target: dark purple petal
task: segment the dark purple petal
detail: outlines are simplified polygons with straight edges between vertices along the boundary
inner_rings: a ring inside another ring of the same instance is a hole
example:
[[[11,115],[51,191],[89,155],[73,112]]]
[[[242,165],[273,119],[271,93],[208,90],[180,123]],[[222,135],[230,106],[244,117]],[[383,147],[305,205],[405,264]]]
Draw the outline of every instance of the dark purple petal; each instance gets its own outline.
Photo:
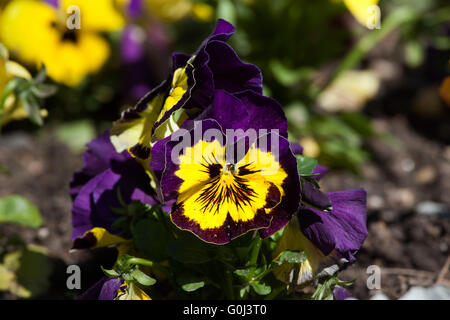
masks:
[[[109,168],[89,181],[80,191],[73,204],[72,213],[72,219],[73,229],[72,240],[83,236],[85,232],[95,227],[101,227],[113,234],[119,234],[120,232],[112,228],[112,224],[118,217],[110,208],[121,208],[117,195],[119,190],[125,203],[129,204],[134,200],[138,200],[144,203],[152,205],[156,204],[154,191],[151,189],[149,179],[142,166],[133,159],[129,159],[127,162],[113,163],[111,168]]]
[[[281,105],[274,99],[260,95],[251,90],[247,90],[236,94],[246,108],[250,120],[249,127],[258,130],[262,129],[277,130],[279,135],[287,139],[287,120]]]
[[[119,289],[122,285],[122,281],[118,278],[111,278],[105,282],[99,295],[98,301],[99,300],[114,300],[116,297],[118,293]]]
[[[83,168],[79,171],[75,173],[70,183],[70,193],[73,199],[77,196],[82,187],[91,179],[98,174],[99,174],[110,167],[113,161],[125,161],[131,157],[125,152],[120,154],[116,152],[110,141],[109,135],[109,131],[106,131],[100,136],[87,144],[88,149],[83,156]]]
[[[191,55],[189,55],[182,53],[176,52],[172,54],[173,64],[173,70],[177,70],[176,69],[185,67],[185,66],[190,58],[191,58]]]
[[[193,55],[189,55],[178,53],[173,53],[173,69],[168,81],[170,83],[175,70],[186,67],[186,72],[188,79],[188,90],[182,97],[154,126],[154,130],[167,120],[173,113],[181,108],[188,109],[198,109],[200,112],[210,106],[216,89],[223,89],[231,93],[236,93],[247,90],[251,90],[262,95],[262,76],[260,71],[256,66],[243,63],[238,57],[232,48],[225,43],[234,32],[234,27],[229,23],[224,20],[219,20],[213,33],[206,39],[202,43]]]
[[[253,130],[255,138],[262,134],[277,130],[281,136],[287,137],[287,120],[281,106],[273,99],[259,95],[252,91],[248,90],[235,95],[223,90],[216,90],[213,103],[201,114],[196,119],[215,119],[225,131],[228,129],[234,129],[235,141],[252,132]]]
[[[74,298],[77,300],[114,300],[118,293],[118,291],[122,284],[121,280],[117,278],[109,278],[104,276],[96,283],[82,294]]]
[[[294,155],[302,155],[303,153],[303,147],[299,144],[294,142],[290,142],[290,146],[291,150],[292,151]]]
[[[322,251],[324,255],[328,255],[335,249],[344,258],[350,262],[354,262],[354,255],[361,247],[368,234],[366,223],[366,193],[364,189],[355,189],[346,191],[334,192],[326,194],[332,203],[332,208],[331,212],[322,211],[305,206],[301,206],[298,216],[301,229],[305,236],[317,247]]]
[[[230,23],[225,20],[221,19],[218,19],[218,21],[213,32],[212,33],[209,38],[211,40],[217,40],[226,41],[234,34],[235,30],[234,26]]]
[[[319,174],[311,177],[314,179],[319,180],[329,171],[329,168],[326,167],[319,164],[317,164],[317,165],[313,171],[312,173],[315,174]]]
[[[322,210],[326,209],[331,208],[332,204],[330,199],[322,192],[312,183],[306,180],[304,180],[304,182],[302,190],[302,201],[303,201],[313,206]]]
[[[210,57],[208,65],[213,75],[214,79],[215,89],[223,89],[232,93],[244,90],[252,90],[262,95],[262,75],[260,70],[255,65],[243,63],[231,46],[223,42],[217,41],[211,41],[206,48],[206,51]]]
[[[334,288],[333,295],[334,300],[344,300],[350,298],[352,298],[352,296],[349,291],[342,287],[338,286],[337,286]]]

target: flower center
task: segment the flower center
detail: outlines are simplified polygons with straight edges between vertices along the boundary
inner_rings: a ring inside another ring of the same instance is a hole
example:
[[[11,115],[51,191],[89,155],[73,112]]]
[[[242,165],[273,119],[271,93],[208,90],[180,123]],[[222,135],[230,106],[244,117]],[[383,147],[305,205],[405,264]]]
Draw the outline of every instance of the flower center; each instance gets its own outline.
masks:
[[[64,25],[55,21],[51,21],[51,27],[55,29],[61,34],[60,39],[63,42],[67,41],[68,42],[77,43],[79,38],[77,33],[76,30],[71,30],[67,29]]]
[[[234,175],[236,172],[236,168],[235,164],[229,163],[227,163],[223,168],[222,174],[225,175]]]

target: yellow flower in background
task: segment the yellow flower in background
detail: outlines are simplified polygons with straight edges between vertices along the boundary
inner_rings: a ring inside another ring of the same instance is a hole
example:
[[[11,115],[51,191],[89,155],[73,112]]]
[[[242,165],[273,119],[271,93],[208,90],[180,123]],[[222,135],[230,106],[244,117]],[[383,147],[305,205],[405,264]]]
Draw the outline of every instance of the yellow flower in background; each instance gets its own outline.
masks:
[[[7,96],[3,97],[5,93],[5,88],[9,81],[10,81],[16,77],[20,77],[31,81],[31,75],[26,69],[16,62],[9,60],[9,55],[7,50],[0,42],[0,99],[5,97],[4,106],[1,115],[0,123],[0,127],[4,125],[12,120],[16,120],[23,119],[28,117],[28,113],[25,111],[20,102],[16,105],[17,98],[14,93],[7,94]]]
[[[9,50],[25,62],[39,66],[44,63],[47,68],[48,75],[56,81],[71,86],[77,86],[86,75],[97,72],[104,64],[109,57],[110,51],[109,45],[99,32],[115,31],[120,29],[124,24],[123,18],[114,8],[114,0],[99,0],[95,1],[81,0],[62,0],[58,8],[37,0],[13,0],[7,4],[2,13],[0,21],[0,39]],[[75,28],[69,29],[70,20]],[[79,29],[76,27],[79,20]],[[79,11],[73,10],[79,8]]]
[[[378,4],[379,0],[344,0],[344,2],[348,9],[359,22],[361,25],[366,26],[371,15],[370,10],[368,10],[369,6],[376,5]]]
[[[189,14],[192,8],[192,2],[189,0],[146,0],[145,3],[149,11],[154,15],[158,16],[164,20],[171,21],[175,21],[179,20],[183,18]]]
[[[213,20],[215,16],[215,11],[214,7],[206,3],[196,2],[189,0],[117,0],[119,6],[124,11],[131,7],[134,8],[136,14],[145,13],[170,23],[178,21],[189,16],[191,16],[196,19],[204,22],[208,22]]]

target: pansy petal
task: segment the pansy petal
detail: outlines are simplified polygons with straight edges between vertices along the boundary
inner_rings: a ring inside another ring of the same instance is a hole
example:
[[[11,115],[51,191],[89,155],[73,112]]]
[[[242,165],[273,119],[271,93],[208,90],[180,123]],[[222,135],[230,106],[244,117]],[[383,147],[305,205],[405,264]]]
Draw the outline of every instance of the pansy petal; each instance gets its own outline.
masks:
[[[105,229],[112,234],[118,234],[118,230],[114,230],[112,227],[113,222],[117,219],[117,215],[112,212],[111,208],[120,208],[121,205],[118,199],[118,191],[124,202],[128,204],[133,200],[137,200],[151,205],[156,203],[154,196],[154,192],[150,187],[149,179],[143,168],[133,159],[129,159],[128,161],[111,165],[113,167],[106,170],[92,179],[83,187],[73,203],[72,216],[73,232],[72,239],[81,237],[88,231],[95,227],[100,227]]]
[[[252,90],[257,93],[262,95],[262,74],[258,67],[254,65],[245,63],[240,60],[233,48],[224,42],[218,41],[212,41],[207,45],[206,50],[210,58],[208,65],[214,77],[215,89],[222,89],[232,93],[244,90]],[[229,80],[233,78],[233,82]]]
[[[228,140],[233,139],[234,142],[245,136],[249,137],[252,143],[259,135],[266,133],[278,131],[279,136],[287,137],[287,120],[281,106],[273,99],[267,97],[261,96],[250,90],[245,91],[234,95],[224,90],[216,90],[213,103],[201,114],[196,119],[216,119],[224,129],[227,136]]]
[[[318,163],[312,172],[314,174],[318,174],[311,177],[314,178],[312,179],[318,180],[322,179],[325,174],[329,171],[329,168],[326,167],[319,164]]]
[[[111,234],[105,228],[94,227],[93,229],[89,230],[81,237],[75,238],[73,242],[72,249],[92,249],[114,245],[122,244],[129,241],[119,236]]]
[[[101,136],[93,140],[87,144],[88,149],[83,156],[83,168],[79,171],[75,173],[70,183],[70,193],[73,199],[76,197],[82,187],[91,179],[96,175],[102,172],[111,166],[111,161],[124,161],[129,157],[124,153],[120,154],[116,152],[109,138],[109,132],[105,131]]]
[[[291,150],[292,151],[294,155],[302,155],[303,153],[303,147],[299,144],[294,142],[290,142],[290,146]]]
[[[331,200],[312,183],[306,180],[305,179],[303,183],[302,194],[302,200],[304,203],[308,203],[310,205],[319,209],[324,210],[331,209],[332,205]]]
[[[289,142],[280,136],[280,151],[279,162],[287,174],[287,177],[283,183],[282,187],[286,192],[280,204],[272,210],[270,214],[273,218],[270,227],[260,230],[261,237],[265,238],[270,236],[285,226],[291,219],[294,213],[298,210],[301,198],[301,187],[296,164],[296,160],[289,146]]]
[[[147,159],[150,155],[150,146],[152,138],[152,128],[160,113],[160,111],[164,103],[164,100],[170,85],[166,80],[145,96],[133,107],[123,112],[119,120],[114,122],[110,133],[111,137],[111,141],[118,153],[128,149],[132,155],[141,159]]]
[[[177,132],[171,136],[171,141],[166,144],[165,149],[165,167],[161,179],[162,202],[177,198],[180,187],[183,182],[183,180],[174,173],[179,170],[181,166],[173,160],[181,161],[178,158],[179,154],[182,150],[180,146],[188,147],[193,146],[198,144],[204,136],[205,132],[209,130],[214,130],[221,138],[218,144],[223,145],[225,142],[225,136],[223,135],[222,128],[217,121],[210,119],[212,120],[196,121],[192,129],[188,131],[189,130],[184,129]],[[189,155],[191,163],[188,165],[195,166],[195,162],[201,161],[202,157],[202,154],[190,153]],[[214,140],[218,141],[219,137],[213,135],[209,139],[205,138],[205,142],[210,142]],[[199,151],[203,151],[201,147]]]
[[[114,300],[117,296],[120,288],[122,284],[121,280],[117,278],[110,278],[103,276],[100,280],[82,294],[74,298],[77,300]]]
[[[364,189],[355,189],[346,191],[334,192],[326,194],[332,203],[332,208],[331,212],[321,211],[313,208],[302,206],[298,215],[301,229],[307,238],[326,255],[335,250],[344,258],[350,262],[354,262],[354,254],[359,250],[368,234],[366,223],[366,193]]]
[[[248,90],[235,94],[245,106],[250,119],[251,119],[250,126],[256,130],[267,129],[273,132],[277,131],[280,136],[287,138],[287,119],[281,105],[273,98],[263,96],[249,90]]]
[[[141,289],[135,284],[129,285],[126,281],[120,288],[117,296],[117,300],[151,300],[150,296],[149,296]]]

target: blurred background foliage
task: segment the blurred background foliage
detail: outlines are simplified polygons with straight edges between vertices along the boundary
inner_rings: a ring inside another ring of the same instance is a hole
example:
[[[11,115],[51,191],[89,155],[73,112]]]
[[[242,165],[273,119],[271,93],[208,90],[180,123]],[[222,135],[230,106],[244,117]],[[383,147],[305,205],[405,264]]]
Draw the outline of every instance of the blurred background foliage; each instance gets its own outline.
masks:
[[[172,51],[192,53],[213,27],[217,18],[226,19],[235,25],[236,33],[229,41],[244,61],[257,65],[263,72],[265,94],[278,100],[285,109],[290,125],[290,138],[304,145],[306,155],[317,158],[322,164],[336,168],[344,168],[358,173],[362,165],[370,156],[363,146],[369,139],[378,138],[389,142],[388,133],[376,131],[364,111],[365,105],[379,94],[386,76],[372,65],[373,58],[382,55],[377,50],[382,42],[389,47],[401,69],[419,72],[432,71],[423,75],[435,77],[436,82],[443,81],[449,70],[448,62],[450,49],[450,8],[447,0],[402,0],[380,1],[381,13],[381,28],[372,30],[362,24],[361,10],[355,11],[358,1],[318,0],[211,0],[207,1],[181,0],[145,0],[137,11],[130,7],[130,0],[110,1],[124,19],[119,29],[101,33],[110,46],[109,57],[100,69],[87,75],[79,84],[70,87],[60,83],[56,94],[46,99],[41,105],[49,112],[45,122],[56,129],[57,136],[77,151],[82,151],[83,145],[97,133],[109,127],[111,121],[117,119],[121,110],[134,104],[144,93],[164,80],[170,69]],[[41,69],[20,59],[21,54],[9,48],[12,58],[25,65],[33,76]],[[37,127],[20,121],[6,125],[4,132],[24,127],[35,131]],[[137,46],[140,54],[129,59],[130,43]],[[0,8],[6,12],[6,7],[17,0],[2,0]],[[97,19],[109,19],[100,12]],[[367,5],[379,1],[360,1]]]

